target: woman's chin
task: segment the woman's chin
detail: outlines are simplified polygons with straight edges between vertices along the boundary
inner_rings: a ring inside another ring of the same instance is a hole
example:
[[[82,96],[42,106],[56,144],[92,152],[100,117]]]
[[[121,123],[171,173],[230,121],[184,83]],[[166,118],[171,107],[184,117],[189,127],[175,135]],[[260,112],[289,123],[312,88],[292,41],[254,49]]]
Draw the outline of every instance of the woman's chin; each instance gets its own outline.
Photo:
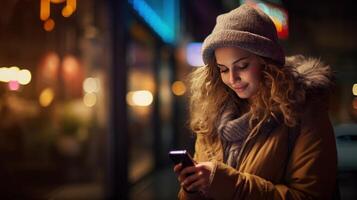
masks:
[[[251,96],[244,93],[240,93],[236,92],[237,96],[242,99],[247,99]]]

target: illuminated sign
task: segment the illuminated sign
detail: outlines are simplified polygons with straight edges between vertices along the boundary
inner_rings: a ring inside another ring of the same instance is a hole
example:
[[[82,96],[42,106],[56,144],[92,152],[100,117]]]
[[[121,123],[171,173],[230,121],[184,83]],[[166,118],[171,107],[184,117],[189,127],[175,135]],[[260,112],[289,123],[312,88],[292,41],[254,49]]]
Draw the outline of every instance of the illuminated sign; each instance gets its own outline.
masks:
[[[49,32],[53,30],[55,26],[55,24],[54,20],[50,18],[50,11],[51,3],[55,4],[59,4],[65,2],[66,2],[66,4],[64,8],[62,10],[62,14],[64,17],[68,17],[72,15],[76,9],[76,4],[77,6],[76,0],[41,0],[40,5],[40,18],[43,22],[44,20],[44,29]]]
[[[245,3],[250,5],[255,8],[261,10],[265,13],[271,18],[275,25],[278,35],[279,39],[287,39],[289,34],[288,29],[288,14],[286,10],[281,7],[258,0],[241,0],[241,3]]]
[[[165,43],[174,43],[176,39],[176,32],[178,24],[178,2],[177,0],[129,0],[129,2],[133,8],[143,19],[162,39]]]

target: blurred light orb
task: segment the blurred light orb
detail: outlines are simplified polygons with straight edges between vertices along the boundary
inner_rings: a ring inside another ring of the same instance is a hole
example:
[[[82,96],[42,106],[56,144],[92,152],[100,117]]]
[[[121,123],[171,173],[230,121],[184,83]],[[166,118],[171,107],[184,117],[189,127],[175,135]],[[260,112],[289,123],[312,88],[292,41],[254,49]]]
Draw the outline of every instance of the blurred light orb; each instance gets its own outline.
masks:
[[[181,81],[176,81],[173,83],[171,88],[173,93],[178,96],[184,95],[186,91],[186,87],[184,83]]]
[[[83,90],[88,93],[98,92],[99,88],[99,80],[96,78],[88,77],[90,78],[86,78],[83,83]]]
[[[53,19],[48,19],[44,22],[43,26],[44,30],[48,32],[50,32],[54,29],[55,25],[55,23]]]
[[[20,87],[19,83],[17,82],[19,81],[13,80],[9,81],[8,84],[9,90],[13,91],[17,91]]]
[[[32,76],[31,77],[31,72],[29,70],[25,69],[21,70],[18,73],[18,82],[22,85],[26,85],[30,83]]]
[[[7,72],[8,81],[15,81],[17,80],[18,72],[20,71],[19,67],[15,66],[13,66],[9,68]]]
[[[52,102],[54,98],[54,93],[53,89],[49,88],[45,88],[47,89],[44,89],[41,93],[39,97],[39,101],[40,105],[44,107],[48,107]]]
[[[354,96],[357,96],[357,84],[354,84],[352,88],[352,92]]]
[[[9,86],[10,85],[12,85],[11,88],[13,88],[18,84],[25,85],[31,82],[31,73],[30,71],[26,69],[20,70],[19,67],[15,66],[11,66],[13,67],[1,67],[0,70],[0,81],[3,82],[9,83]],[[13,83],[10,84],[10,83],[11,82]]]
[[[86,93],[83,98],[83,103],[88,107],[92,107],[96,104],[97,100],[97,97],[95,93]]]
[[[186,48],[186,58],[189,65],[196,67],[204,66],[204,63],[203,63],[201,51],[202,47],[202,43],[194,42],[189,44],[188,44]]]
[[[63,62],[63,76],[64,74],[65,78],[67,77],[71,77],[76,76],[79,70],[79,62],[76,57],[75,57],[71,55],[68,55],[64,57]]]
[[[151,92],[146,90],[141,90],[137,91],[129,92],[127,95],[127,103],[132,106],[148,106],[152,104],[153,100],[153,96]]]
[[[73,6],[67,5],[62,9],[62,14],[64,17],[68,17],[71,16],[74,11],[75,10],[71,7]]]

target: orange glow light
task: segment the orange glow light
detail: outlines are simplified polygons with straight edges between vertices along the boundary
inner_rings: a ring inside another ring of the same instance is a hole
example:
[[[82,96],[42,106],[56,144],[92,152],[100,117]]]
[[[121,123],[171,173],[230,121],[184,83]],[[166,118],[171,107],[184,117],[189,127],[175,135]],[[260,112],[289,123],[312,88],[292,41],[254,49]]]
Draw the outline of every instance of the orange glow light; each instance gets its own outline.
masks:
[[[41,92],[41,93],[39,97],[39,102],[41,106],[46,107],[48,106],[53,102],[55,94],[54,93],[53,89],[51,88],[47,88],[45,89]]]
[[[41,77],[47,81],[53,81],[57,79],[59,68],[60,63],[60,59],[57,53],[53,52],[48,52],[43,58],[41,63],[40,65],[41,73],[39,77]]]
[[[79,63],[75,56],[67,55],[69,56],[65,56],[63,60],[63,74],[65,78],[71,78],[76,76],[79,70]]]
[[[62,11],[62,15],[65,17],[67,17],[71,16],[76,9],[76,0],[67,0],[66,5],[63,9]]]
[[[74,11],[72,7],[68,5],[64,7],[62,11],[62,15],[65,17],[67,17],[71,16],[71,15],[73,12]]]
[[[288,13],[283,7],[269,3],[258,0],[246,0],[242,2],[244,2],[254,7],[255,8],[260,10],[267,14],[272,20],[273,21],[278,33],[278,38],[281,39],[287,39],[289,35],[289,26],[288,28],[289,20]]]
[[[44,30],[46,30],[48,32],[52,31],[54,29],[55,25],[54,19],[53,21],[50,17],[50,19],[46,20],[43,26]]]
[[[40,7],[40,18],[42,21],[46,21],[50,16],[50,0],[41,0]]]
[[[67,0],[67,6],[69,6],[73,9],[73,13],[76,9],[76,0]]]
[[[51,3],[53,3],[57,4],[65,2],[67,0],[50,0]]]
[[[279,21],[280,20],[275,17],[271,17],[272,20],[276,28],[278,33],[281,33],[283,30],[283,24]]]
[[[184,83],[181,81],[176,81],[172,84],[172,88],[171,88],[173,93],[178,96],[179,96],[183,95],[186,91],[186,87]]]
[[[53,30],[55,25],[54,21],[51,19],[50,18],[50,9],[51,3],[58,4],[65,2],[66,2],[66,6],[62,9],[62,14],[64,17],[68,17],[72,15],[75,12],[76,8],[76,0],[40,0],[40,19],[43,21],[45,21],[44,25],[44,29],[49,32]]]

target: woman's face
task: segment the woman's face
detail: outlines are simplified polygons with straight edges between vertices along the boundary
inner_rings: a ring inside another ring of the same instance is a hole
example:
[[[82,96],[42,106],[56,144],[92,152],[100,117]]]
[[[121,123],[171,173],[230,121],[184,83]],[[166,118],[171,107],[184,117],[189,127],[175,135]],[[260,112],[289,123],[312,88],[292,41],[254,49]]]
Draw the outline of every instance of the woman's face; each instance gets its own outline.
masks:
[[[258,56],[247,51],[234,47],[223,47],[215,49],[215,55],[217,66],[219,69],[222,81],[236,93],[240,98],[244,99],[248,99],[255,95],[259,89],[262,71],[262,68],[264,60]]]

